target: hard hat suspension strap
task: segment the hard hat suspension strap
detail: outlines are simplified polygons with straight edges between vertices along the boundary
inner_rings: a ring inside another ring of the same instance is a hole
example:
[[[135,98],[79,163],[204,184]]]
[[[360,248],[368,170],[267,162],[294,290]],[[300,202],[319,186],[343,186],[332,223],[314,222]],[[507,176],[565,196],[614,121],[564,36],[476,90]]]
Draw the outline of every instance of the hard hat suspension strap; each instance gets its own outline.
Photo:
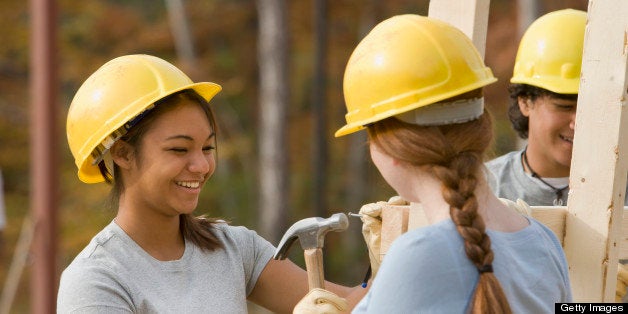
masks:
[[[441,102],[418,108],[395,116],[397,118],[405,122],[423,126],[433,126],[451,124],[462,123],[477,119],[484,113],[484,100],[482,96],[478,98],[465,99],[447,102]]]

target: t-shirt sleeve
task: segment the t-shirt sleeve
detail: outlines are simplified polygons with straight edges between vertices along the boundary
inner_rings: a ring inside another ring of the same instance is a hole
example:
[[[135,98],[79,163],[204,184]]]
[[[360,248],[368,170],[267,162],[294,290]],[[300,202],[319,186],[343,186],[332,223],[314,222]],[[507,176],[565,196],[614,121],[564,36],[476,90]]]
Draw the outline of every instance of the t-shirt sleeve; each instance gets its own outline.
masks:
[[[57,299],[57,313],[133,313],[131,299],[121,285],[119,280],[115,280],[112,274],[104,268],[96,267],[74,267],[70,266],[62,274]]]
[[[254,231],[241,226],[233,226],[229,228],[235,242],[238,246],[242,258],[244,273],[246,281],[246,294],[249,295],[255,286],[261,273],[274,254],[275,248],[273,245]]]

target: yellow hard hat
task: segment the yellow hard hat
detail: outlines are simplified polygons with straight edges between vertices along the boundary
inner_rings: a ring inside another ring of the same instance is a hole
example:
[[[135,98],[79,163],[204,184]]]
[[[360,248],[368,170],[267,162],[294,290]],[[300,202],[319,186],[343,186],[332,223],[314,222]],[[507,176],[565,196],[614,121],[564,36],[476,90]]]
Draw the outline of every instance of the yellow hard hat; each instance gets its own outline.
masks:
[[[582,60],[584,35],[587,18],[586,12],[572,9],[565,9],[546,14],[539,18],[531,24],[522,37],[517,54],[511,83],[525,84],[539,87],[560,94],[578,94]]]
[[[126,123],[137,117],[157,101],[167,96],[182,90],[192,89],[209,102],[221,89],[219,85],[209,82],[194,83],[191,79],[180,70],[166,61],[156,57],[147,55],[127,55],[113,59],[102,66],[87,79],[79,89],[73,99],[68,112],[66,129],[69,146],[78,169],[78,178],[85,183],[97,183],[105,180],[100,171],[93,153],[100,146],[109,141],[108,146],[118,138],[111,138],[112,134],[117,133],[124,127]]]
[[[368,124],[421,107],[425,106],[480,88],[496,81],[490,69],[484,65],[482,58],[468,37],[454,26],[438,20],[417,15],[408,14],[395,16],[380,23],[360,42],[351,55],[344,74],[344,95],[347,108],[346,124],[335,133],[336,138],[362,129]]]

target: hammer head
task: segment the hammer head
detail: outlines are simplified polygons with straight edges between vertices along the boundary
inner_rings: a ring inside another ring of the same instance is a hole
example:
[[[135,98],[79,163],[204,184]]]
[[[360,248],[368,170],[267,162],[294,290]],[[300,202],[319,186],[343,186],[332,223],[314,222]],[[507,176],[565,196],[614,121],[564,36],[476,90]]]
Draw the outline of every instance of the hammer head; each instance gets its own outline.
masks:
[[[347,229],[349,223],[346,215],[342,213],[336,213],[328,218],[314,217],[302,219],[293,224],[286,232],[282,238],[275,252],[274,259],[285,259],[290,248],[294,241],[298,238],[303,249],[322,248],[324,244],[324,238],[326,233],[330,231],[342,231]]]

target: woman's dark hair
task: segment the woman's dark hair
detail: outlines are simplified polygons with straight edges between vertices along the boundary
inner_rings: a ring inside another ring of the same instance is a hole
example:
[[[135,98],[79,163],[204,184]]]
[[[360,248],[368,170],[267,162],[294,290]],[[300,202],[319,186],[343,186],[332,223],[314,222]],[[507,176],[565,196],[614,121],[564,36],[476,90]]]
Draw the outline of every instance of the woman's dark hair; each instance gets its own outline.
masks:
[[[187,100],[197,103],[204,112],[209,122],[211,128],[215,133],[217,138],[218,131],[213,112],[208,102],[201,96],[193,90],[187,89],[168,96],[154,103],[154,106],[140,115],[140,119],[134,123],[120,140],[124,141],[130,145],[136,151],[140,151],[142,142],[141,140],[152,124],[158,117],[176,108],[176,105],[182,101]],[[220,220],[216,218],[210,218],[203,216],[196,217],[191,214],[182,214],[180,217],[180,229],[185,239],[190,241],[202,249],[212,251],[223,246],[212,231],[214,229],[213,224]],[[124,181],[121,177],[119,168],[114,163],[113,170],[113,176],[103,173],[103,177],[108,177],[113,179],[108,181],[112,186],[110,197],[113,204],[117,205],[120,196],[124,190]],[[108,170],[103,164],[100,168],[102,172]]]
[[[387,155],[422,169],[438,178],[442,184],[443,197],[450,206],[450,215],[464,241],[465,250],[469,259],[477,268],[480,274],[470,307],[471,313],[511,313],[510,306],[499,282],[492,272],[493,253],[491,249],[490,239],[486,233],[484,221],[478,213],[478,201],[474,193],[483,164],[483,155],[492,142],[492,123],[490,115],[486,111],[480,118],[466,123],[437,126],[420,126],[403,122],[395,118],[390,118],[374,123],[368,127],[369,140]]]
[[[519,97],[528,99],[532,102],[536,101],[537,98],[545,96],[561,99],[570,100],[577,100],[578,94],[558,94],[542,88],[525,84],[511,84],[508,89],[510,96],[511,102],[508,109],[508,115],[513,128],[522,139],[527,139],[529,127],[529,120],[520,110],[518,101]]]

